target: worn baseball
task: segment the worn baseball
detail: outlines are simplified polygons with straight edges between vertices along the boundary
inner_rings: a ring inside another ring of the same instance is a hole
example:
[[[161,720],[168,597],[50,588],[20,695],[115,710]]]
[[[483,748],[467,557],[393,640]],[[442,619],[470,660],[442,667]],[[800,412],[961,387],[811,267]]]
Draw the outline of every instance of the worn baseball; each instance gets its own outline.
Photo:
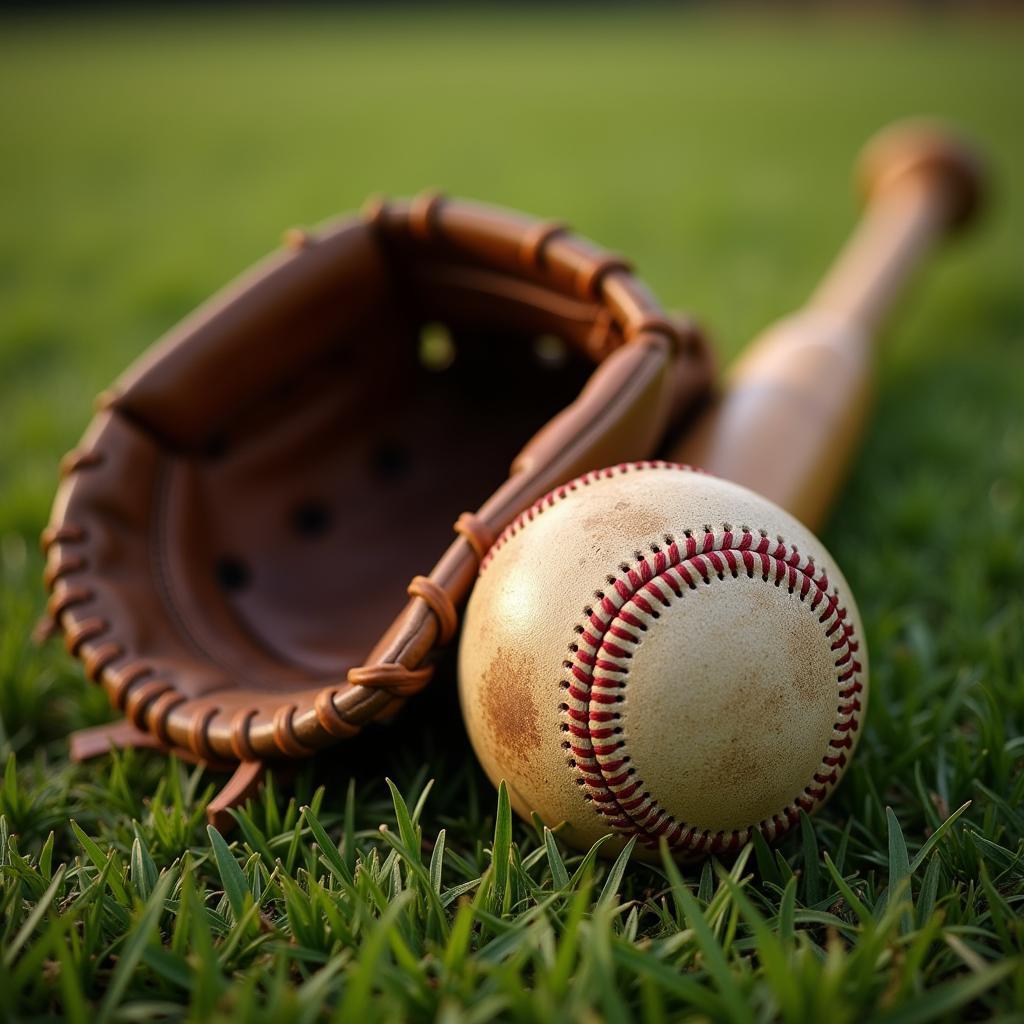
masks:
[[[757,830],[773,841],[827,801],[853,755],[867,701],[868,667],[860,617],[848,585],[820,541],[788,513],[744,487],[675,464],[645,461],[595,471],[558,488],[518,517],[502,534],[484,560],[466,612],[459,656],[459,694],[471,742],[491,781],[506,780],[513,806],[525,818],[535,813],[572,845],[585,848],[608,832],[617,835],[613,850],[635,835],[646,850],[656,851],[661,837],[678,857],[735,851]]]

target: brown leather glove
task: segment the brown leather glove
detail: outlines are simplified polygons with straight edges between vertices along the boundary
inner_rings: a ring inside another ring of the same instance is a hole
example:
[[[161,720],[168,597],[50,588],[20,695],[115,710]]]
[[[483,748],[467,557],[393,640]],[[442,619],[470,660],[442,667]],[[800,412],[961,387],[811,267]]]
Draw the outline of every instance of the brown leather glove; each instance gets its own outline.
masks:
[[[51,521],[43,536],[51,621],[130,723],[80,733],[71,746],[77,758],[105,751],[110,743],[156,746],[221,767],[244,765],[210,809],[216,821],[258,784],[263,759],[302,758],[395,711],[430,679],[433,652],[456,634],[459,611],[491,540],[519,511],[561,482],[594,468],[651,455],[668,427],[705,391],[711,376],[707,350],[691,327],[668,318],[624,262],[552,224],[428,194],[409,203],[371,204],[366,214],[313,233],[289,232],[285,252],[271,257],[202,307],[140,359],[100,401],[100,408],[79,447],[65,459]],[[442,553],[428,577],[414,574]]]

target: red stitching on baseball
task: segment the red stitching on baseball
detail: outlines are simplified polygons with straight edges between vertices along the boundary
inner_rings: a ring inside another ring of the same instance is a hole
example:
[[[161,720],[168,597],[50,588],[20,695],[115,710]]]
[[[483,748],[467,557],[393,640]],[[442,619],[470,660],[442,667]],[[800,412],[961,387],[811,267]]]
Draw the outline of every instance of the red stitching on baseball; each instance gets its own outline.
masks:
[[[696,467],[660,460],[646,460],[627,463],[623,463],[583,474],[564,484],[553,489],[517,515],[499,535],[481,563],[480,574],[484,571],[497,551],[528,524],[550,507],[569,494],[598,480],[610,478],[618,474],[647,470],[669,469],[703,473],[704,471]]]
[[[788,831],[799,819],[799,809],[810,812],[823,802],[837,782],[861,719],[862,666],[855,656],[860,644],[827,574],[780,537],[772,542],[766,532],[724,525],[721,533],[704,526],[699,538],[689,529],[680,541],[667,535],[646,554],[637,551],[637,564],[619,566],[620,576],[609,576],[607,589],[598,593],[575,628],[570,658],[563,663],[568,675],[561,684],[566,697],[560,705],[567,758],[589,800],[615,831],[655,846],[662,836],[677,853],[732,852],[747,842],[755,828],[771,841]],[[653,619],[688,590],[730,577],[737,578],[742,573],[786,589],[815,613],[834,656],[838,700],[833,732],[819,766],[803,790],[775,814],[743,829],[711,832],[674,819],[644,788],[628,755],[618,756],[625,745],[614,706],[624,700],[631,653],[623,644],[635,645],[650,626],[626,607],[631,605]],[[499,537],[480,566],[482,574],[498,549],[548,508],[580,488],[621,473],[661,469],[693,471],[688,467],[661,461],[623,464],[583,475],[550,492],[516,518]]]

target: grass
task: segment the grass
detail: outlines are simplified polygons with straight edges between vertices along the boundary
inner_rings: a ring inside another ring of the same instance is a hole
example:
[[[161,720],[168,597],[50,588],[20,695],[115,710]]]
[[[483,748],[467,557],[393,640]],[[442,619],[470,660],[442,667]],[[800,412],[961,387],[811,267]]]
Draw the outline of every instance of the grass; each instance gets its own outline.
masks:
[[[231,15],[6,20],[0,46],[0,634],[0,1018],[267,1020],[800,1020],[916,1022],[988,1017],[1024,1021],[1024,421],[1024,303],[1020,290],[1024,142],[1018,130],[1022,25],[1013,21],[785,19],[771,22],[652,12],[541,12]],[[862,748],[834,802],[773,851],[756,844],[732,864],[650,865],[570,853],[551,835],[515,820],[475,766],[462,732],[448,667],[414,712],[303,767],[292,787],[268,788],[227,839],[206,829],[203,808],[218,778],[150,754],[128,753],[83,766],[66,761],[65,734],[110,713],[60,648],[34,649],[26,637],[43,602],[34,538],[46,518],[58,460],[87,422],[92,396],[169,324],[275,243],[280,229],[357,206],[369,191],[413,193],[426,184],[570,220],[583,232],[631,255],[665,302],[697,312],[727,355],[806,294],[855,215],[845,184],[858,145],[886,120],[922,110],[961,121],[991,155],[997,199],[983,229],[935,261],[881,352],[876,418],[826,539],[860,598],[872,655],[872,706]]]

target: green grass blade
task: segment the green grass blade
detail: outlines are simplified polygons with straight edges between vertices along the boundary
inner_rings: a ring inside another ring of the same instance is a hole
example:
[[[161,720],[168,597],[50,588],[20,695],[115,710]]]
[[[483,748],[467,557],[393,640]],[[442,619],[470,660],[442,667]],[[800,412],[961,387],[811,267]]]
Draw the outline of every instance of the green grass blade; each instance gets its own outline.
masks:
[[[702,904],[706,907],[711,901],[714,895],[715,890],[714,883],[714,874],[712,870],[710,859],[705,859],[701,867],[700,877],[697,889],[696,896],[698,903]]]
[[[635,836],[630,838],[616,858],[609,872],[597,902],[598,907],[613,903],[616,898],[637,840]]]
[[[606,834],[597,840],[586,853],[569,880],[569,887],[574,888],[580,885],[585,877],[592,871],[602,848],[613,838],[610,834]]]
[[[207,829],[221,881],[236,923],[242,920],[246,912],[248,901],[252,899],[244,873],[218,830],[212,825],[208,825]]]
[[[554,836],[550,829],[545,826],[543,830],[543,840],[547,858],[552,876],[553,885],[556,890],[563,890],[569,886],[569,876],[563,860],[558,850]]]
[[[302,817],[309,828],[329,870],[340,880],[350,885],[354,882],[350,867],[336,845],[331,839],[310,807],[302,807]]]
[[[759,874],[764,882],[773,883],[781,889],[784,884],[779,872],[770,847],[759,829],[754,829],[752,839],[752,843]]]
[[[60,987],[64,1003],[61,1009],[63,1019],[72,1024],[88,1024],[93,1020],[92,1009],[88,1003],[77,972],[70,948],[72,940],[68,936],[54,932],[53,956],[60,965]]]
[[[46,879],[50,880],[52,876],[52,862],[55,833],[51,830],[41,849],[38,862],[40,874]]]
[[[370,1019],[372,1006],[371,999],[376,982],[378,965],[389,942],[389,932],[396,924],[398,919],[413,898],[411,892],[405,891],[395,898],[377,921],[367,937],[363,940],[356,965],[347,977],[344,995],[332,1019],[342,1022],[364,1021]]]
[[[682,911],[700,949],[705,967],[713,981],[719,994],[722,998],[728,1019],[735,1022],[753,1022],[754,1014],[740,993],[724,952],[714,935],[696,900],[687,890],[684,885],[674,892],[681,905]],[[667,863],[671,859],[666,846],[662,841],[662,857]]]
[[[430,884],[434,893],[440,896],[442,888],[443,865],[446,840],[446,829],[440,829],[431,856],[429,870]]]
[[[937,901],[941,866],[939,855],[935,853],[929,863],[924,876],[915,909],[916,919],[919,927],[924,927],[934,912]]]
[[[879,1024],[925,1024],[945,1018],[967,1005],[1016,972],[1024,971],[1024,961],[1010,958],[996,964],[980,972],[942,984],[924,993],[905,1006],[881,1015],[877,1018]]]
[[[350,779],[347,787],[343,820],[343,833],[341,849],[341,855],[350,880],[355,870],[356,858],[355,825],[355,779]]]
[[[430,779],[423,788],[411,812],[411,817],[412,821],[415,825],[419,824],[425,805],[434,786],[434,780]]]
[[[900,930],[904,935],[912,931],[914,924],[913,901],[910,885],[911,869],[905,839],[897,818],[891,808],[886,807],[888,831],[889,900],[897,893],[902,893],[902,897],[908,900],[910,905],[901,918]]]
[[[49,909],[52,902],[63,882],[66,869],[65,865],[61,864],[45,892],[27,916],[16,934],[3,953],[3,963],[5,967],[9,967],[14,963],[21,948],[30,937]]]
[[[493,882],[492,901],[492,910],[496,913],[502,913],[508,909],[507,902],[510,897],[509,890],[509,877],[512,836],[512,813],[506,784],[503,779],[499,785],[494,837],[492,847]]]
[[[129,868],[129,876],[134,887],[144,901],[148,898],[156,883],[159,873],[151,854],[140,830],[137,822],[133,822],[134,839],[132,844]]]
[[[935,847],[950,830],[955,823],[971,806],[971,801],[967,801],[942,822],[928,838],[909,865],[909,874],[913,875]]]
[[[267,838],[244,807],[231,808],[231,813],[238,824],[244,838],[251,848],[260,854],[269,870],[274,868],[275,858],[267,844]]]
[[[847,904],[863,924],[871,920],[873,916],[865,905],[859,898],[843,877],[837,866],[833,862],[829,854],[825,851],[823,858],[827,870],[831,876],[834,883],[839,890]]]
[[[442,906],[446,907],[461,897],[479,886],[482,880],[481,877],[464,882],[447,890],[442,894],[441,899]]]
[[[158,880],[150,897],[147,901],[120,949],[118,959],[96,1016],[97,1024],[106,1024],[117,1009],[148,943],[151,939],[164,908],[164,904],[173,881],[173,875],[166,871]]]
[[[564,921],[561,938],[555,955],[555,959],[547,978],[547,985],[555,995],[561,995],[567,990],[574,968],[581,939],[580,925],[589,909],[592,887],[592,876],[588,871],[569,903],[569,909]]]
[[[386,777],[385,781],[390,791],[400,835],[403,844],[410,855],[420,857],[420,843],[418,830],[412,819],[406,803],[398,789],[390,779]]]
[[[99,845],[83,831],[73,818],[69,823],[72,831],[88,857],[96,868],[103,871],[109,859],[113,863],[107,877],[107,883],[117,899],[123,905],[127,905],[129,901],[127,893],[122,881],[118,874],[119,862],[115,852],[111,850],[109,856],[104,855]]]
[[[753,933],[759,958],[774,998],[781,1008],[786,1019],[798,1019],[800,1010],[798,986],[782,939],[769,928],[763,916],[757,911],[735,879],[723,872],[720,876],[734,902]]]
[[[822,893],[819,849],[813,824],[809,816],[801,809],[800,814],[801,840],[804,873],[803,877],[805,902],[809,907],[817,904],[822,897]]]
[[[794,921],[797,881],[796,877],[791,877],[786,885],[779,904],[778,921],[777,927],[781,939],[788,943],[793,941],[795,933]]]
[[[658,992],[675,996],[687,1005],[706,1015],[708,1020],[720,1020],[727,1016],[720,997],[696,979],[689,977],[674,967],[626,942],[615,942],[612,947],[612,955],[617,964],[631,975],[649,980]]]
[[[442,962],[447,974],[457,978],[462,972],[469,950],[474,920],[474,912],[472,904],[468,901],[461,904],[458,909],[443,953]]]

